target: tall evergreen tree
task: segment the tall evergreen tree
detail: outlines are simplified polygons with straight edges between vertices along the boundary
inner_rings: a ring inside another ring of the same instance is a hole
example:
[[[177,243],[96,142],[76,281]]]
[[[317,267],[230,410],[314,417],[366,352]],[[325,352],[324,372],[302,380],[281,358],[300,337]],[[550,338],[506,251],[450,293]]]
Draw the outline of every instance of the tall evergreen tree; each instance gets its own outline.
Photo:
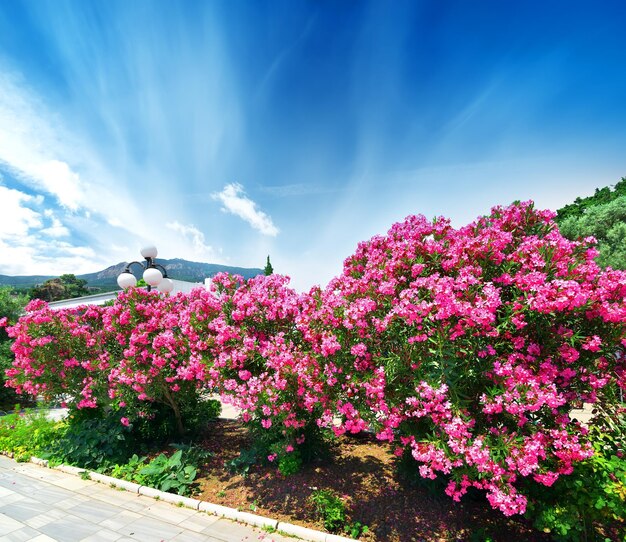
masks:
[[[266,267],[265,265],[264,272],[265,276],[268,276],[273,274],[274,272],[273,268],[270,262],[270,257],[268,254],[267,258]]]

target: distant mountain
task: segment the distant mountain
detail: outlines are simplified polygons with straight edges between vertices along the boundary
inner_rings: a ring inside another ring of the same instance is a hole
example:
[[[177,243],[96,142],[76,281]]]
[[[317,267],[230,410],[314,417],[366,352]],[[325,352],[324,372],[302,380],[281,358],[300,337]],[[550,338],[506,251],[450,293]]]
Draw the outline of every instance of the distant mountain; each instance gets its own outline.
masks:
[[[240,275],[247,279],[263,273],[261,268],[245,268],[198,262],[193,262],[182,259],[157,259],[156,263],[164,267],[170,278],[192,282],[204,282],[205,278],[212,277],[221,272]],[[118,289],[117,282],[117,277],[125,268],[128,262],[122,262],[97,272],[79,275],[76,278],[86,280],[89,288],[105,291]],[[30,288],[56,276],[35,275],[31,276],[18,276],[0,275],[0,286],[10,286],[20,288]],[[141,275],[139,266],[133,265],[130,270],[140,279]]]

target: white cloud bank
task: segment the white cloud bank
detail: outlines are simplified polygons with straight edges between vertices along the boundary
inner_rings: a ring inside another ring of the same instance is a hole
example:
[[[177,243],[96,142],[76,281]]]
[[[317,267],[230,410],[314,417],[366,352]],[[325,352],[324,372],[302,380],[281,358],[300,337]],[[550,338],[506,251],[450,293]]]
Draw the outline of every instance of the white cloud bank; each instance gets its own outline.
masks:
[[[212,198],[222,203],[222,210],[238,216],[248,223],[255,229],[265,235],[274,237],[279,233],[279,229],[274,225],[270,216],[257,208],[257,204],[246,196],[243,186],[237,183],[231,183],[226,185],[221,192],[212,194]]]
[[[37,198],[16,190],[8,188],[4,186],[0,186],[0,216],[3,218],[0,221],[0,239],[11,238],[18,238],[28,235],[30,228],[37,228],[42,226],[42,222],[40,214],[26,205],[38,202]]]
[[[193,225],[188,225],[182,224],[177,221],[165,223],[167,228],[184,236],[188,240],[190,241],[196,258],[203,257],[216,260],[218,257],[214,248],[206,244],[204,233]]]
[[[84,204],[85,190],[79,175],[64,161],[57,158],[59,143],[65,140],[65,134],[58,130],[59,121],[47,111],[40,100],[31,93],[19,76],[6,71],[0,65],[0,161],[33,188],[47,193],[55,197],[62,206],[71,211],[75,211]],[[46,123],[45,118],[51,119]]]
[[[14,186],[0,186],[0,255],[0,273],[19,274],[55,274],[68,272],[79,273],[90,272],[128,257],[113,249],[111,240],[121,236],[132,241],[149,235],[157,225],[146,220],[123,183],[117,182],[119,175],[104,166],[97,149],[90,147],[88,138],[81,137],[74,127],[67,127],[65,118],[53,111],[20,74],[9,67],[0,59],[0,169],[6,172]],[[35,194],[26,193],[17,187],[24,187]],[[117,216],[125,217],[124,223]]]
[[[91,261],[95,255],[91,248],[74,246],[67,242],[58,240],[58,238],[67,236],[69,231],[49,208],[40,212],[45,199],[40,195],[34,196],[15,189],[0,185],[0,254],[2,254],[1,273],[16,274],[38,274],[41,270],[51,274],[64,272],[68,269],[84,271],[85,261]]]

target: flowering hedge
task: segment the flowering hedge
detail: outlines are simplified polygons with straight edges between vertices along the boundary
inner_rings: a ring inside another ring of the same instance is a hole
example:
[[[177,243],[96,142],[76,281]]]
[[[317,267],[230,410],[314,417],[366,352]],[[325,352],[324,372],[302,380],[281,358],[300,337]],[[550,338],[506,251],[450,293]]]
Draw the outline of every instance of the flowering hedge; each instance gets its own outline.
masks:
[[[197,398],[202,389],[220,394],[224,400],[241,408],[243,420],[257,428],[284,473],[297,469],[299,446],[318,428],[330,427],[338,434],[372,430],[379,439],[395,443],[397,455],[410,454],[420,465],[420,474],[430,479],[442,474],[449,481],[446,492],[457,501],[472,486],[486,491],[490,504],[507,515],[525,512],[527,497],[519,490],[521,478],[549,486],[593,453],[584,428],[568,416],[573,405],[598,400],[607,386],[624,385],[626,338],[626,273],[597,267],[592,239],[572,243],[559,234],[550,211],[536,211],[529,202],[498,209],[462,229],[454,229],[447,220],[413,216],[393,226],[387,234],[360,244],[355,254],[346,260],[342,274],[327,285],[300,296],[288,287],[288,279],[275,275],[248,280],[218,275],[213,290],[169,297],[133,290],[121,295],[112,308],[52,312],[39,302],[10,332],[15,339],[16,360],[9,384],[26,393],[70,393],[83,408],[101,400],[132,406],[131,412],[140,413],[142,403],[161,400],[176,411],[179,398]]]
[[[206,368],[194,354],[189,346],[189,341],[180,324],[180,315],[190,301],[189,295],[163,296],[156,292],[148,292],[141,289],[131,289],[119,294],[113,305],[103,310],[102,319],[109,343],[105,347],[105,355],[110,363],[106,369],[108,384],[108,397],[116,407],[123,408],[127,415],[121,419],[126,426],[135,418],[151,416],[150,404],[155,403],[164,405],[172,410],[178,432],[182,434],[185,430],[184,415],[198,401],[206,379]]]
[[[106,341],[102,324],[102,308],[94,306],[56,311],[50,308],[45,302],[35,299],[25,307],[26,314],[13,326],[7,329],[9,335],[14,341],[12,348],[15,355],[13,367],[7,370],[7,385],[19,392],[51,399],[56,397],[67,398],[76,408],[95,407],[99,397],[106,397],[107,391],[106,371],[109,365],[108,354],[102,347]]]
[[[8,384],[20,392],[52,398],[60,398],[72,408],[94,408],[110,406],[123,413],[120,422],[127,426],[135,419],[152,416],[151,405],[160,403],[171,409],[179,432],[184,432],[183,409],[197,401],[204,387],[205,366],[197,361],[187,346],[187,336],[183,334],[179,325],[179,314],[189,301],[187,296],[164,297],[155,292],[133,289],[119,294],[113,305],[106,307],[93,306],[53,310],[43,301],[35,300],[26,307],[26,313],[15,326],[7,329],[14,341],[15,363],[7,372]]]
[[[201,355],[208,372],[206,386],[220,394],[223,400],[241,409],[243,421],[253,427],[268,449],[270,462],[276,460],[282,472],[287,473],[297,469],[300,461],[298,449],[318,428],[315,422],[318,415],[321,389],[319,363],[309,353],[309,349],[296,325],[300,312],[300,297],[287,286],[288,279],[279,275],[261,276],[245,281],[240,277],[220,275],[213,280],[213,291],[196,291],[182,318],[194,350]]]
[[[409,450],[424,477],[435,478],[439,472],[450,478],[446,492],[457,501],[472,486],[486,490],[491,505],[506,514],[523,513],[527,499],[515,489],[518,478],[532,476],[536,482],[549,486],[562,474],[571,473],[573,464],[590,456],[593,452],[585,437],[585,429],[567,415],[574,403],[595,402],[604,387],[615,382],[623,386],[624,354],[626,343],[626,273],[600,269],[594,262],[596,251],[586,242],[571,242],[562,237],[552,221],[552,212],[537,212],[529,202],[492,210],[492,214],[456,231],[447,220],[415,216],[393,226],[388,234],[359,245],[356,254],[345,261],[343,274],[332,281],[325,290],[315,290],[307,305],[308,337],[325,367],[325,394],[334,398],[324,420],[327,424],[336,412],[343,416],[336,433],[373,429],[379,439],[398,442],[397,454]]]

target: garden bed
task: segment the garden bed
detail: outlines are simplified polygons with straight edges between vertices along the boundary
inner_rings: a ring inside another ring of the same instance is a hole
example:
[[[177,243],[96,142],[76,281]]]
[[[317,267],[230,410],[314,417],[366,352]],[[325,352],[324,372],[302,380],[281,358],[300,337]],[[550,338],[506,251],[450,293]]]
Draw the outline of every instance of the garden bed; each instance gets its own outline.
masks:
[[[212,458],[200,469],[197,479],[199,494],[195,496],[203,500],[324,531],[323,523],[317,518],[309,497],[315,489],[330,489],[342,497],[350,513],[350,519],[368,526],[369,531],[361,536],[361,540],[391,542],[461,540],[499,540],[516,541],[551,540],[535,531],[521,519],[510,519],[491,509],[482,495],[475,500],[468,498],[457,504],[446,496],[436,494],[425,487],[409,483],[397,474],[396,459],[391,452],[391,447],[368,436],[340,437],[329,459],[304,466],[301,472],[287,477],[283,476],[271,465],[253,464],[246,475],[232,473],[224,464],[240,455],[240,450],[250,448],[251,444],[245,428],[235,420],[219,419],[211,424],[212,428],[201,445],[213,453]]]

